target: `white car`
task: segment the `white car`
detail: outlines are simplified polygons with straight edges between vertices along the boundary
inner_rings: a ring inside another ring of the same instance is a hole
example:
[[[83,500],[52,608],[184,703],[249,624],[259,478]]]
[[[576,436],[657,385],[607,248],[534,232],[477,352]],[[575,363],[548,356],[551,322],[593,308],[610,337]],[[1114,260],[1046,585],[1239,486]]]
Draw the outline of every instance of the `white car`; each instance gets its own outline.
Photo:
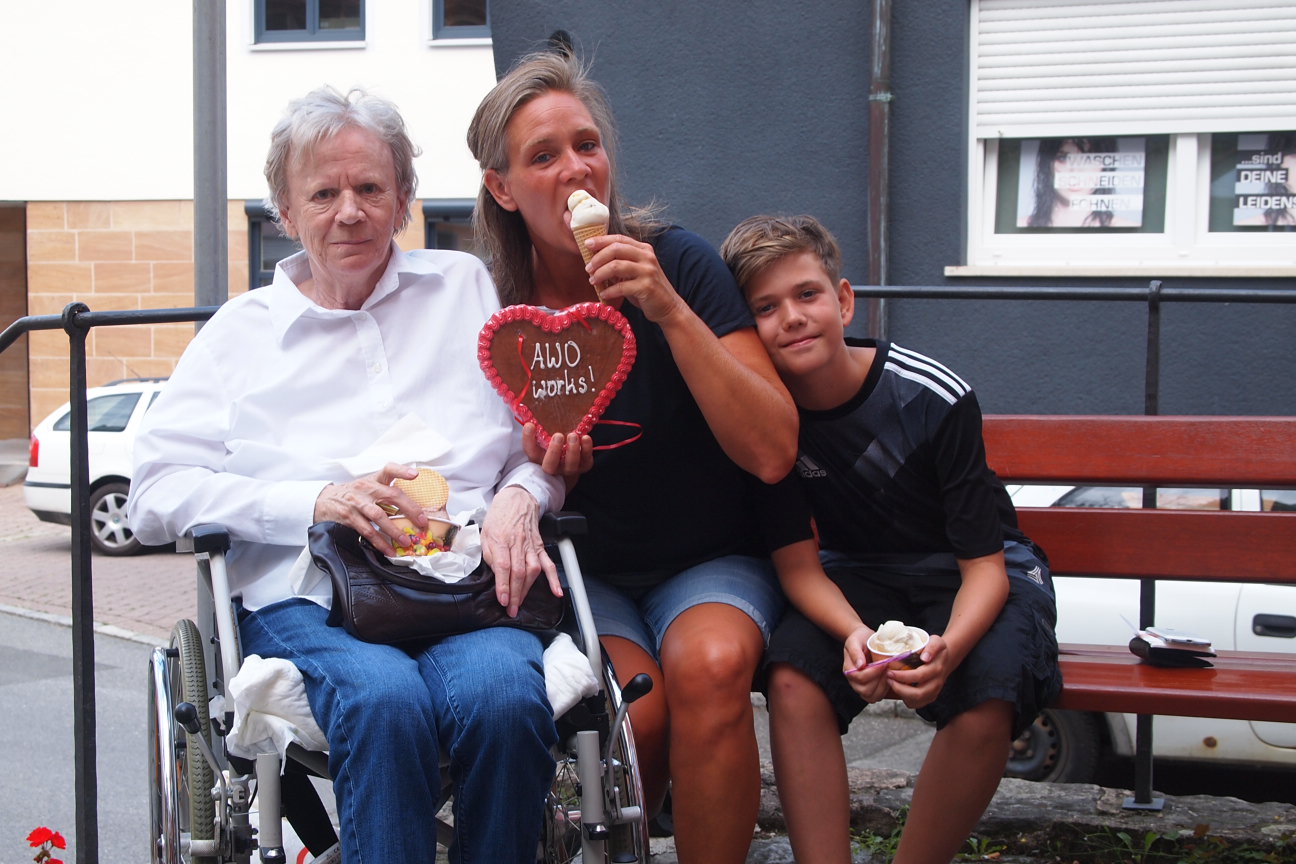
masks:
[[[106,555],[133,555],[144,548],[131,531],[125,514],[132,469],[132,446],[140,421],[162,387],[165,379],[130,379],[87,390],[88,426],[89,496],[93,547]],[[29,465],[23,489],[26,504],[40,520],[62,524],[71,524],[71,427],[70,406],[66,404],[37,424],[31,436]]]
[[[1256,584],[1156,580],[1155,624],[1209,637],[1215,649],[1296,653],[1296,585]],[[1013,744],[1007,776],[1062,782],[1091,782],[1103,756],[1133,756],[1136,717],[1128,714],[1104,714],[1049,709],[1041,713],[1031,728]],[[1153,724],[1153,751],[1155,758],[1296,766],[1296,723],[1258,722],[1158,715]],[[1133,635],[1130,624],[1139,618],[1139,581],[1130,579],[1055,577],[1058,612],[1057,636],[1060,643],[1126,644]],[[1179,509],[1296,510],[1296,491],[1159,489],[1157,507]],[[1105,487],[1011,486],[1007,488],[1017,506],[1141,507],[1140,489]]]

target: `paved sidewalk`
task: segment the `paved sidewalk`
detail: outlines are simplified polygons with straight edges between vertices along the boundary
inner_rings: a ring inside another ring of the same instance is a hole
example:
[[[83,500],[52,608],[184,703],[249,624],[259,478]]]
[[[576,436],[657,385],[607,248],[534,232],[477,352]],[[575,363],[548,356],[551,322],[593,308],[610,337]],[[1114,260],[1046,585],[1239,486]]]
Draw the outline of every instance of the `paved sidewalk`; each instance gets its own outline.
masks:
[[[167,551],[156,551],[137,556],[117,557],[91,554],[94,619],[103,632],[143,641],[165,642],[175,621],[195,614],[195,587],[193,558]],[[66,621],[71,613],[71,529],[66,526],[41,522],[25,507],[21,485],[0,487],[0,608],[37,613]]]

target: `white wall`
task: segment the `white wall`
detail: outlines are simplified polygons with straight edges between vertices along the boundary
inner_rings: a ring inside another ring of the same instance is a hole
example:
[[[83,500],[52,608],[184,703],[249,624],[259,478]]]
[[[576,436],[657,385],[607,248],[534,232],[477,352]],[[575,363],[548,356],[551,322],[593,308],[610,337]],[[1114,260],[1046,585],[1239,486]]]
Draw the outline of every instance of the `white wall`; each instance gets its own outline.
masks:
[[[8,84],[6,120],[0,136],[0,200],[188,200],[193,194],[192,65],[192,4],[186,0],[55,0],[24,5],[23,21],[0,29],[0,74]],[[489,42],[432,43],[429,0],[372,0],[368,4],[364,46],[309,48],[253,45],[253,0],[227,0],[227,89],[229,192],[233,199],[259,199],[266,193],[262,167],[270,130],[288,101],[326,82],[344,90],[358,84],[397,102],[423,154],[417,162],[420,198],[467,198],[475,195],[480,176],[463,140],[472,111],[495,79]]]

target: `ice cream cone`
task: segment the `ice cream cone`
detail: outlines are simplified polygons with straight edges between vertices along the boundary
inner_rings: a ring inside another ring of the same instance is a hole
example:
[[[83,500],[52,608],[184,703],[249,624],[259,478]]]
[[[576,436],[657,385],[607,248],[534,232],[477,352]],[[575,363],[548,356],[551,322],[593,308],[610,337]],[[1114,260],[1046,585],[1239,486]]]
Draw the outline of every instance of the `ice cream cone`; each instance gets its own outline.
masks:
[[[593,237],[602,236],[607,233],[607,227],[606,224],[579,227],[572,230],[584,262],[588,265],[593,257],[593,251],[586,246],[586,241]]]

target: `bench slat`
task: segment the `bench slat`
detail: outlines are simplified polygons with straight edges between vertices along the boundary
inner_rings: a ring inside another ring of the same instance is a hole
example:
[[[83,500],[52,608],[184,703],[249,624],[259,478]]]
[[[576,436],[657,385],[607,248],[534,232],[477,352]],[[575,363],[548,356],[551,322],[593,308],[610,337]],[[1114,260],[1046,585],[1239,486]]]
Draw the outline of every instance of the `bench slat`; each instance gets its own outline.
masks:
[[[1146,576],[1166,579],[1296,583],[1296,513],[1277,513],[1079,508],[1020,508],[1017,513],[1022,530],[1045,550],[1054,568],[1054,575],[1076,575],[1134,577]]]
[[[1114,646],[1060,645],[1064,688],[1056,707],[1073,710],[1223,718],[1296,723],[1291,655],[1254,652],[1219,652],[1212,668],[1194,669],[1157,667],[1142,662],[1125,648]]]
[[[983,429],[990,465],[1005,482],[1046,482],[1054,484],[1139,486],[1144,485],[1263,488],[1290,487],[1296,477],[1296,417],[1130,416],[1059,415],[986,415]]]

